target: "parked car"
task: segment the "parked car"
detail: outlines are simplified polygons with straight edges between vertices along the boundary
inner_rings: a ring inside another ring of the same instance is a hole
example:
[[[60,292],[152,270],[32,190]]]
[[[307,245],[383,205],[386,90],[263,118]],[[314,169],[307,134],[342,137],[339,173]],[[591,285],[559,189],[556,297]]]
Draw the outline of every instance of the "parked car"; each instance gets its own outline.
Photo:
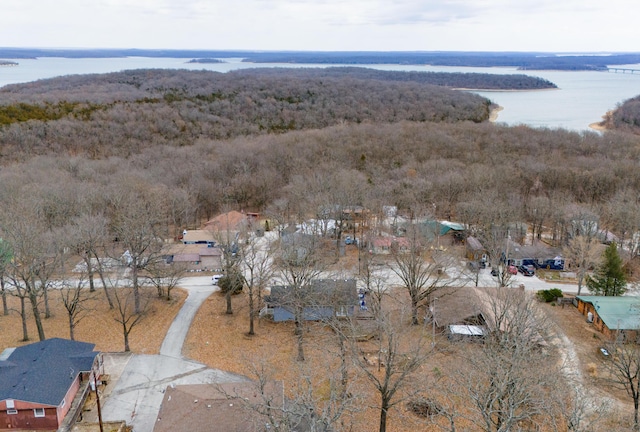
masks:
[[[357,245],[358,243],[358,239],[350,236],[346,236],[344,240],[345,245]]]
[[[475,271],[479,271],[479,269],[483,269],[486,268],[486,262],[484,261],[470,261],[469,260],[468,265],[471,269]]]
[[[519,272],[518,271],[517,267],[513,265],[509,265],[508,268],[508,272],[513,275],[515,275]]]
[[[531,265],[522,265],[517,269],[525,276],[530,276],[530,277],[535,275],[535,268]]]
[[[213,285],[217,285],[220,279],[223,275],[213,275],[212,278],[212,283]]]
[[[495,277],[499,276],[499,272],[498,268],[494,267],[491,270],[491,275]]]

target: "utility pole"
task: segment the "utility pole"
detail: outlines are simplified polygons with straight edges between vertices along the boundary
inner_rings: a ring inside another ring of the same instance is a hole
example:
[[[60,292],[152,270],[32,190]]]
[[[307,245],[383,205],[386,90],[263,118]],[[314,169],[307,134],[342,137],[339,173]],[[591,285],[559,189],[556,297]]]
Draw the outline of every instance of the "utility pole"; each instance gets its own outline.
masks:
[[[436,320],[435,316],[436,312],[436,303],[437,297],[434,297],[432,303],[431,309],[432,317],[432,347],[435,346],[435,338]]]
[[[97,378],[96,377],[95,371],[92,371],[94,388],[96,396],[97,409],[100,432],[104,432],[103,427],[103,423],[101,413],[101,408],[98,390]]]

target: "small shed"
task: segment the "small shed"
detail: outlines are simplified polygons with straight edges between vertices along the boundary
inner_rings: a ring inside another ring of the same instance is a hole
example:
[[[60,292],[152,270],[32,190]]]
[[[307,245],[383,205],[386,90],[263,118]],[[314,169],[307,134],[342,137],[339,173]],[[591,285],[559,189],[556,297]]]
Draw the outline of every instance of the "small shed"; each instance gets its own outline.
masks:
[[[476,261],[487,260],[487,256],[485,248],[479,240],[473,236],[469,236],[466,240],[466,258],[472,261]]]

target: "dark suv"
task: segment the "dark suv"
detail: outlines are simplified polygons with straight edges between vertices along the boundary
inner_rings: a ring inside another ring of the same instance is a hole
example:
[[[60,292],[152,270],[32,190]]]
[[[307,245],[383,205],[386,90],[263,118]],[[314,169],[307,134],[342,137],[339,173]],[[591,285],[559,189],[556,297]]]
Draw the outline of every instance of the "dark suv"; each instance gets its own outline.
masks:
[[[522,265],[517,269],[525,276],[534,276],[535,274],[535,270],[533,266],[529,265]]]

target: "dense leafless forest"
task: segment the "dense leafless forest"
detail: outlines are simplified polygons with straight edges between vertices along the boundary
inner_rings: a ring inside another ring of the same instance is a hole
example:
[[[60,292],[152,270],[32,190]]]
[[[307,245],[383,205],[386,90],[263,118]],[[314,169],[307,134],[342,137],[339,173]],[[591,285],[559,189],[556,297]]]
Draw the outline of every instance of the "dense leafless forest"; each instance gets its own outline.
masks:
[[[555,84],[542,78],[519,74],[461,73],[436,72],[396,71],[385,71],[373,69],[356,67],[332,67],[328,68],[307,68],[293,69],[286,72],[288,76],[293,76],[310,79],[331,78],[343,78],[406,82],[414,82],[452,88],[495,90],[529,90],[558,88]],[[257,76],[282,76],[283,70],[270,68],[262,69],[246,69],[235,72],[242,75]]]
[[[5,87],[0,93],[4,111],[25,109],[34,119],[13,122],[0,129],[3,193],[42,194],[49,206],[60,207],[53,214],[80,213],[88,206],[104,209],[103,196],[128,184],[164,189],[174,200],[175,210],[193,223],[228,207],[261,211],[284,205],[291,211],[313,211],[319,200],[330,200],[335,190],[348,191],[350,202],[376,209],[388,204],[407,209],[416,203],[434,204],[440,217],[468,222],[495,217],[490,213],[508,211],[509,217],[553,227],[577,211],[599,215],[603,225],[622,236],[631,234],[638,215],[640,145],[637,136],[620,133],[574,133],[569,131],[497,126],[486,122],[491,102],[477,96],[413,82],[320,77],[253,72],[231,75],[203,72],[144,70],[112,74],[68,77]],[[44,114],[26,108],[42,107]]]
[[[290,72],[280,75],[148,70],[139,70],[98,76],[79,76],[40,81],[30,84],[5,87],[0,93],[3,107],[0,111],[0,121],[10,125],[1,131],[2,158],[17,160],[36,154],[49,154],[52,150],[95,158],[133,155],[147,148],[159,145],[184,146],[202,139],[217,139],[307,129],[318,129],[342,123],[391,123],[403,120],[453,123],[463,121],[482,122],[488,119],[491,106],[489,101],[478,96],[414,82],[402,82],[332,77],[328,76],[315,78]]]
[[[622,102],[613,112],[607,114],[604,124],[607,128],[629,132],[636,134],[640,134],[640,95]]]

